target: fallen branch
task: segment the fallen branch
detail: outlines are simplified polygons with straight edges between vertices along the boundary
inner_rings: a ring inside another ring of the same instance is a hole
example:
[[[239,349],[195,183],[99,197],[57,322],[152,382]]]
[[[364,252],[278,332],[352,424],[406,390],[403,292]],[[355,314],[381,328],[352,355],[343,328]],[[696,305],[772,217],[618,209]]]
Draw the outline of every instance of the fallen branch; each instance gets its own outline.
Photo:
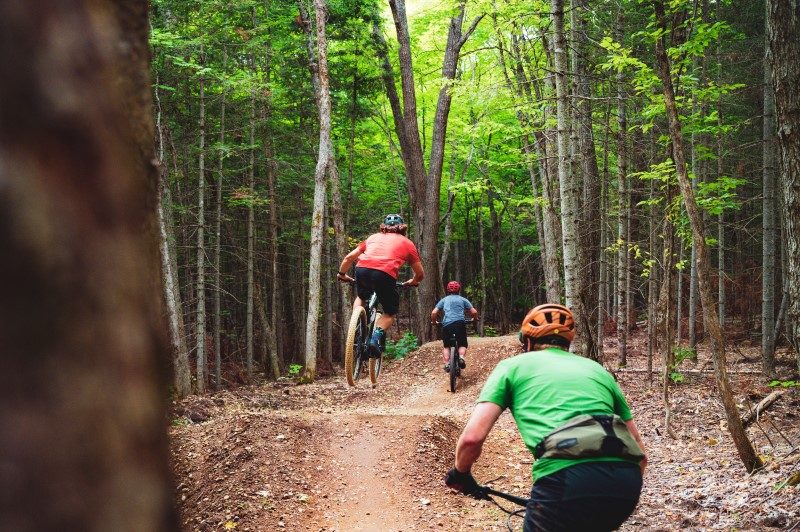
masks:
[[[761,413],[765,410],[779,398],[786,393],[787,389],[780,389],[773,392],[759,402],[755,409],[749,412],[749,413],[742,417],[742,422],[745,427],[757,420]]]

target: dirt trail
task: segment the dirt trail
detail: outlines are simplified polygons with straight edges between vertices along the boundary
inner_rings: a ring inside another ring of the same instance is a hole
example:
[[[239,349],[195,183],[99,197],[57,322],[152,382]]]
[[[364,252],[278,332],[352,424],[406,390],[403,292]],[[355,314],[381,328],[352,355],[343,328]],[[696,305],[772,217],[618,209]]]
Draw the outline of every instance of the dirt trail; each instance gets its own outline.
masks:
[[[184,530],[317,531],[506,530],[506,515],[491,504],[454,494],[443,487],[443,475],[452,464],[455,441],[487,376],[499,360],[517,353],[516,338],[471,338],[466,370],[455,395],[448,391],[438,342],[424,345],[405,359],[387,365],[376,389],[364,382],[350,389],[341,375],[301,387],[284,381],[191,398],[175,407],[171,443],[178,499]],[[640,505],[622,530],[725,529],[788,528],[800,519],[800,491],[789,485],[776,494],[773,488],[799,465],[790,455],[767,472],[752,478],[745,476],[721,423],[709,376],[673,390],[674,419],[681,439],[678,447],[659,430],[663,415],[659,389],[649,386],[641,374],[618,374],[649,449],[651,463]],[[479,482],[494,480],[493,487],[525,497],[530,487],[531,456],[519,438],[511,416],[505,412],[494,428],[473,471]],[[771,412],[789,439],[800,441],[799,394],[792,394]],[[736,385],[755,400],[772,390],[744,378]],[[750,432],[762,452],[783,455],[788,449],[771,450],[757,431]],[[647,359],[633,345],[628,365],[643,367]]]

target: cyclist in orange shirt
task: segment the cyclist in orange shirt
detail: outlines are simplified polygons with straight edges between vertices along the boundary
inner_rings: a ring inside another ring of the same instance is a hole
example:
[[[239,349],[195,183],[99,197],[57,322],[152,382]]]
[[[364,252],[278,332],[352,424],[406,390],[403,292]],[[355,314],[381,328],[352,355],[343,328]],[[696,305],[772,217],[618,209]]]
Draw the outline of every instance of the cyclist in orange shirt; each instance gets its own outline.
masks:
[[[388,214],[380,226],[380,232],[374,234],[363,241],[344,258],[340,266],[337,279],[342,282],[355,282],[357,294],[354,305],[362,306],[375,292],[384,312],[376,321],[376,326],[370,342],[370,356],[379,357],[385,346],[386,333],[393,323],[399,307],[399,292],[397,286],[397,278],[400,267],[405,263],[409,263],[414,273],[414,277],[401,284],[408,286],[416,286],[424,279],[424,270],[416,247],[413,242],[406,237],[408,227],[399,214]],[[354,279],[346,273],[355,261],[357,261]]]

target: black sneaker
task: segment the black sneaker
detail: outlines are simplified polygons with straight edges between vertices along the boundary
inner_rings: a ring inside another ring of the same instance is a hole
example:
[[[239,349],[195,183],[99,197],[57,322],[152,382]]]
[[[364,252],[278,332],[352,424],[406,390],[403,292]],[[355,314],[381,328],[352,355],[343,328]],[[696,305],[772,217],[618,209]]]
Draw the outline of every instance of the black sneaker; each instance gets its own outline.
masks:
[[[466,363],[463,357],[459,356],[459,368],[461,369],[465,369],[466,367]]]
[[[450,371],[450,365],[449,363],[444,365],[444,371],[445,373],[449,373]]]

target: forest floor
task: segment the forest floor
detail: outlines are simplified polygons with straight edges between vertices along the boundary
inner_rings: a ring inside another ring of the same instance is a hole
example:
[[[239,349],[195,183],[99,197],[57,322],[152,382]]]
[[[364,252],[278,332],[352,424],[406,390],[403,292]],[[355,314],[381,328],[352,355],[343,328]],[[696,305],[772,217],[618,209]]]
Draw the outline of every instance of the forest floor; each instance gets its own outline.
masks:
[[[177,498],[184,530],[295,531],[506,530],[507,516],[497,506],[453,493],[443,485],[443,478],[453,461],[455,443],[486,377],[498,361],[519,352],[515,335],[496,338],[471,338],[467,369],[455,395],[448,392],[439,342],[427,344],[403,359],[386,365],[376,389],[367,381],[349,389],[343,376],[322,379],[313,384],[299,386],[290,381],[245,387],[191,399],[173,405],[171,447]],[[701,349],[696,367],[684,361],[684,381],[671,388],[673,438],[666,434],[663,395],[657,374],[649,383],[642,338],[632,341],[627,368],[615,371],[647,446],[650,461],[639,506],[621,530],[800,530],[800,390],[791,387],[747,431],[767,465],[760,473],[747,475],[728,436],[706,350]],[[491,433],[473,473],[480,483],[489,481],[497,489],[528,497],[532,457],[518,436],[511,414],[504,413]],[[728,354],[733,389],[743,414],[773,391],[759,374],[756,348],[741,348]],[[605,346],[606,367],[616,367],[616,345],[613,338]],[[791,374],[792,362],[784,353],[782,371]],[[515,531],[521,529],[521,518],[512,519]]]

